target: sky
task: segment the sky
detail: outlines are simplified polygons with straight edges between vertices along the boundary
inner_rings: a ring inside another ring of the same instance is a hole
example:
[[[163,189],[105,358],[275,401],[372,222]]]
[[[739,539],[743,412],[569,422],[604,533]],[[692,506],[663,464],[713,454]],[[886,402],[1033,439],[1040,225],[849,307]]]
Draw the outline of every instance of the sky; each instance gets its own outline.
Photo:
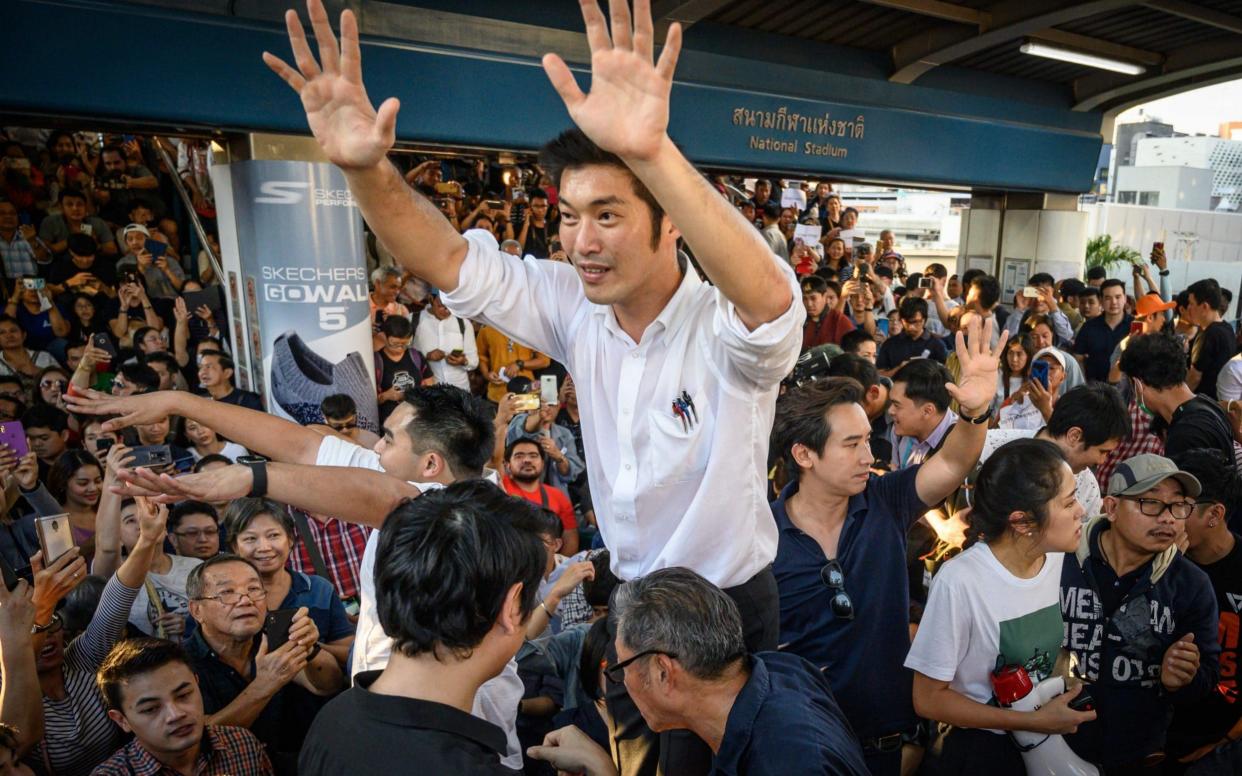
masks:
[[[1235,80],[1153,101],[1126,111],[1119,118],[1117,124],[1138,121],[1141,109],[1147,117],[1155,117],[1173,125],[1176,131],[1190,134],[1199,133],[1214,135],[1218,134],[1220,124],[1227,121],[1242,121],[1242,80]]]

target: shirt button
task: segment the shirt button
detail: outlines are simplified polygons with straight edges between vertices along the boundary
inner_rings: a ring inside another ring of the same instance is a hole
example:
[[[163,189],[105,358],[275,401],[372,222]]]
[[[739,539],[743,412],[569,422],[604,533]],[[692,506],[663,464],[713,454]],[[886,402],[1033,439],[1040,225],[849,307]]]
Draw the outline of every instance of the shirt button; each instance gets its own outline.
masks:
[[[626,464],[624,468],[628,471],[632,470],[632,466],[630,464]]]
[[[639,358],[639,353],[636,351],[631,354],[631,357],[635,359]]]

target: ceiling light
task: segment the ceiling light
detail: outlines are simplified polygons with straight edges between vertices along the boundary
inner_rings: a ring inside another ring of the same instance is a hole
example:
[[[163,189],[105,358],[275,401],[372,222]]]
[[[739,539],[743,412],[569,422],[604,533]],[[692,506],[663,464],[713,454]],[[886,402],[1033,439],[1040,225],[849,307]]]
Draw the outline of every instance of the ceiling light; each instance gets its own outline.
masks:
[[[1145,72],[1145,67],[1132,63],[1035,42],[1026,42],[1019,48],[1023,53],[1121,73],[1131,75],[1139,75]]]

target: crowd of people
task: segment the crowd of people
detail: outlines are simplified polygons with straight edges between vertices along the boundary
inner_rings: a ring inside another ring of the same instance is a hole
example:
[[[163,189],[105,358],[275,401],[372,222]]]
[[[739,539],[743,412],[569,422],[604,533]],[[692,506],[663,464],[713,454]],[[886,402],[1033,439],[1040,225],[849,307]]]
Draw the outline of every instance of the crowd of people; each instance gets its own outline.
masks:
[[[315,139],[344,174],[371,231],[375,407],[341,393],[324,399],[317,422],[302,424],[265,412],[260,396],[239,388],[214,274],[169,180],[180,176],[210,237],[214,214],[205,146],[196,141],[6,129],[0,227],[7,307],[0,319],[0,570],[0,774],[335,774],[416,767],[429,773],[742,774],[1222,774],[1242,772],[1242,714],[1236,680],[1242,585],[1242,357],[1225,290],[1208,278],[1175,293],[1160,246],[1124,280],[1094,269],[1081,279],[1036,274],[1009,300],[987,271],[909,270],[890,232],[867,244],[858,215],[827,182],[805,184],[806,207],[780,207],[785,181],[761,178],[740,198],[740,179],[699,175],[665,134],[681,27],[673,25],[658,60],[648,4],[583,5],[595,79],[586,94],[555,54],[543,64],[577,127],[550,141],[530,168],[429,161],[403,172],[390,160],[397,101],[373,106],[362,87],[357,20],[345,10],[336,36],[321,2],[308,3],[317,58],[294,11],[287,18],[295,67],[266,52],[264,61],[299,94]],[[820,227],[818,243],[795,237],[797,224]],[[359,423],[375,409],[381,429]]]

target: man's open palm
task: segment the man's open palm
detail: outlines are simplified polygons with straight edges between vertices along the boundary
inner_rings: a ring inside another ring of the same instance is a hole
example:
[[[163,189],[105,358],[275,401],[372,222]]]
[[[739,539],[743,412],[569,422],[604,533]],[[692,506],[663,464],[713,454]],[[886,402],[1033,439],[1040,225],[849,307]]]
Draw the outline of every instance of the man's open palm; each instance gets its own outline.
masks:
[[[564,59],[554,54],[544,55],[543,66],[553,86],[561,96],[571,117],[587,136],[600,147],[627,159],[650,159],[658,151],[669,122],[669,100],[674,72],[681,45],[681,26],[675,23],[671,25],[658,63],[654,61],[654,31],[649,0],[635,0],[632,20],[628,0],[610,2],[611,32],[596,0],[580,0],[591,56],[592,79],[589,94],[582,93]]]
[[[356,17],[350,10],[343,11],[341,18],[341,43],[339,47],[321,0],[308,0],[307,8],[319,47],[319,62],[312,54],[296,11],[287,10],[285,18],[296,69],[269,52],[263,52],[263,61],[300,95],[311,131],[331,162],[344,169],[370,167],[382,162],[395,142],[395,124],[400,102],[395,98],[386,99],[377,112],[373,107],[362,82],[360,49]]]

